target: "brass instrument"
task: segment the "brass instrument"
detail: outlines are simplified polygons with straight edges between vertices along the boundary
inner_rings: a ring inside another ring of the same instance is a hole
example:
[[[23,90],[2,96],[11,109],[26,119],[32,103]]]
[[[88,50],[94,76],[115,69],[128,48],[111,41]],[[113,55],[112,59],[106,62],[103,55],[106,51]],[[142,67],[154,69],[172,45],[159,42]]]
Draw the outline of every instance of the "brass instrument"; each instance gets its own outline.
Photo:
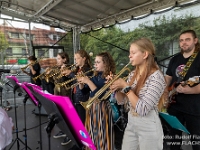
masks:
[[[73,64],[68,67],[66,67],[62,70],[69,70],[74,71],[75,69],[76,64]],[[57,77],[57,79],[59,79],[63,77],[64,76],[66,75],[64,73],[63,75],[61,71],[60,73]]]
[[[57,65],[55,67],[54,65],[51,69],[50,67],[51,72],[48,74],[46,74],[47,71],[45,71],[45,78],[46,82],[49,83],[49,79],[54,76],[60,73],[60,70]]]
[[[94,96],[95,97],[90,98],[88,101],[84,102],[79,101],[81,102],[80,103],[86,110],[90,109],[90,108],[95,101],[97,100],[100,95],[108,89],[110,85],[120,77],[125,71],[129,71],[130,73],[130,68],[129,70],[128,65],[132,62],[130,62],[123,68],[122,69],[111,81],[110,81],[103,86]]]
[[[36,64],[38,61],[37,60],[33,62],[28,64],[25,66],[21,68],[20,69],[24,72],[26,68],[27,68],[32,65]]]
[[[56,69],[57,65],[54,66],[50,67],[52,68],[49,68],[45,71],[39,75],[33,78],[32,78],[35,83],[37,79],[40,78],[41,80],[44,79],[47,81],[49,81],[49,77],[47,73],[46,75],[47,72],[53,69]]]
[[[110,90],[108,91],[104,94],[104,95],[100,100],[100,101],[108,99],[109,97],[112,93],[112,91]],[[128,76],[127,76],[122,79],[127,80]]]
[[[76,83],[70,86],[67,86],[68,84],[77,79],[77,77],[84,76],[90,72],[94,71],[96,69],[92,69],[90,70],[89,70],[84,73],[82,73],[78,75],[73,78],[61,83],[57,83],[55,86],[56,89],[58,89],[56,90],[60,92],[60,88],[64,86],[66,90],[70,90],[68,89],[73,88],[79,84],[77,83]]]
[[[71,84],[71,89],[72,89],[78,85],[79,85],[79,82],[76,83],[72,85]],[[95,76],[93,75],[92,76],[88,76],[86,77],[91,78]]]
[[[36,80],[39,78],[42,80],[42,79],[45,78],[45,72],[41,73],[40,75],[37,76],[36,77],[32,78],[33,80],[36,83]],[[43,76],[44,76],[44,77]],[[43,77],[43,78],[42,78]]]

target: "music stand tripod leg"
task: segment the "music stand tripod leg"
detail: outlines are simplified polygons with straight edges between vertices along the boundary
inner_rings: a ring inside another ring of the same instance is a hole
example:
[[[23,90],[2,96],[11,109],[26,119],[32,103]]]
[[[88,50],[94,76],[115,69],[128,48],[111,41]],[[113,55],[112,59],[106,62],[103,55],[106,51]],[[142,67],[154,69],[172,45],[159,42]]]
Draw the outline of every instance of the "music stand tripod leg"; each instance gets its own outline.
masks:
[[[18,128],[17,116],[16,103],[16,91],[19,87],[19,86],[17,83],[14,87],[14,105],[15,119],[15,129],[16,133],[15,131],[16,135],[16,138],[10,147],[9,150],[12,148],[16,141],[17,143],[17,150],[19,150],[20,146],[19,142],[20,142],[26,146],[27,149],[27,147],[24,142],[20,139],[18,133],[19,133]],[[31,150],[29,147],[28,148]]]
[[[40,144],[40,150],[42,150],[42,129],[41,125],[42,127],[41,122],[41,108],[42,106],[40,102],[38,103],[39,117],[39,129],[40,141],[37,142]]]
[[[46,131],[48,135],[48,138],[49,150],[51,150],[51,144],[50,140],[51,136],[51,132],[53,128],[55,125],[56,124],[59,122],[59,116],[58,118],[57,114],[51,114],[47,117],[49,118],[49,122],[46,128]]]
[[[24,133],[25,146],[25,150],[27,150],[27,148],[31,150],[27,145],[27,134],[26,121],[26,103],[29,97],[27,94],[24,96],[23,105],[24,103],[24,129],[25,135]]]

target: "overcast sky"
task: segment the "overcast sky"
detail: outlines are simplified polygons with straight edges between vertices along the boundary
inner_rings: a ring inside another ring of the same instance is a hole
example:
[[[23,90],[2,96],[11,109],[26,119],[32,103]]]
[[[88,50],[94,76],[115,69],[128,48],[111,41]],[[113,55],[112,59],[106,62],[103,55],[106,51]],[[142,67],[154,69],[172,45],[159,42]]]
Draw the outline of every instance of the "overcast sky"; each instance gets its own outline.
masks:
[[[153,25],[153,20],[164,15],[169,19],[175,15],[177,17],[185,16],[186,14],[188,15],[192,14],[193,16],[198,17],[200,16],[200,4],[195,4],[197,5],[188,6],[190,7],[186,7],[180,8],[182,9],[176,8],[174,9],[160,14],[154,15],[156,14],[153,14],[145,18],[137,20],[133,20],[127,23],[120,25],[119,26],[123,31],[127,31],[131,30],[130,31],[134,30],[134,29],[139,27],[140,24],[144,24],[145,23],[149,25]]]

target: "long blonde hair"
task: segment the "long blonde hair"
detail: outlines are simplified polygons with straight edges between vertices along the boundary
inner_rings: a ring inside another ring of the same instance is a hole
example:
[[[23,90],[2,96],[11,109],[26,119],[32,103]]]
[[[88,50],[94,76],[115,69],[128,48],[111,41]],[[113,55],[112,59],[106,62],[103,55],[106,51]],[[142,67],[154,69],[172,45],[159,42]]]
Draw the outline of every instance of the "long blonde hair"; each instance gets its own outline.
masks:
[[[155,49],[154,45],[151,41],[150,39],[146,38],[142,38],[131,42],[130,46],[131,45],[133,44],[136,45],[141,52],[148,52],[149,55],[148,56],[146,59],[146,66],[145,70],[139,79],[135,88],[134,89],[135,94],[138,96],[139,94],[139,92],[144,85],[147,78],[157,70],[160,70],[155,60]],[[139,72],[139,69],[136,65],[135,69],[134,74],[132,78],[129,83],[129,85],[132,85],[136,78]],[[159,110],[162,109],[164,100],[164,96],[162,95],[160,99],[158,104],[158,108]]]

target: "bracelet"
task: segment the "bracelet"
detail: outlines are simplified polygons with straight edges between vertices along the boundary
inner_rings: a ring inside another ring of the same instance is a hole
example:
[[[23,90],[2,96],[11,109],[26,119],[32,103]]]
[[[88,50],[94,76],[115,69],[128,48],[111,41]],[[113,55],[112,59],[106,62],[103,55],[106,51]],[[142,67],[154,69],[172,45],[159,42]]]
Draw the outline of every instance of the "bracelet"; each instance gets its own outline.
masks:
[[[121,92],[126,94],[127,93],[131,90],[131,87],[129,86],[127,86],[121,90]]]

